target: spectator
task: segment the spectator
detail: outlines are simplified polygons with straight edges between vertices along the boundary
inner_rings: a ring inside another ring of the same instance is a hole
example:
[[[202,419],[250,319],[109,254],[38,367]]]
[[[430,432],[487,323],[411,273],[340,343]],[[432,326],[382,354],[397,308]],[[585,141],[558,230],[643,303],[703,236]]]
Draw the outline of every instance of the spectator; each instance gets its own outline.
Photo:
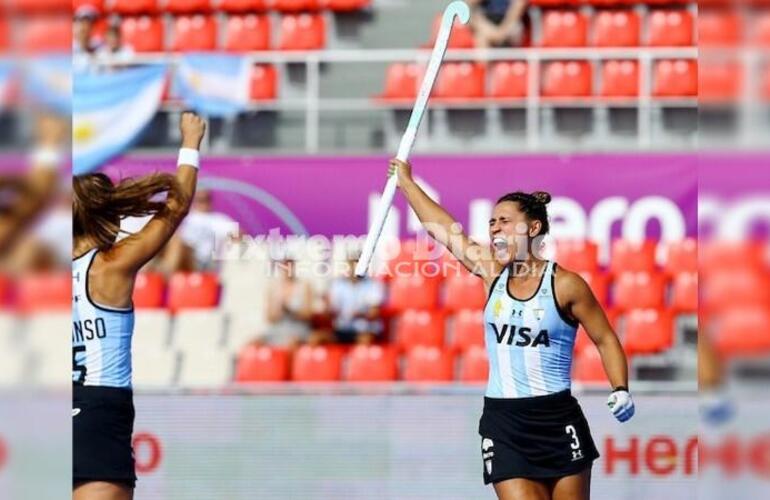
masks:
[[[304,342],[317,343],[317,336],[313,332],[312,326],[313,310],[313,300],[312,289],[309,283],[296,277],[296,266],[294,260],[288,259],[275,266],[278,273],[277,280],[274,287],[268,295],[268,302],[267,317],[269,324],[267,328],[267,334],[258,340],[258,342],[273,345],[286,346],[293,348]]]
[[[218,252],[223,244],[230,240],[239,236],[239,224],[226,214],[214,211],[213,206],[213,196],[210,190],[201,189],[196,194],[191,212],[184,221],[180,232],[182,241],[190,248],[193,254],[196,270],[209,270],[216,269]]]
[[[526,0],[467,0],[472,10],[471,25],[475,35],[477,47],[482,48],[522,45],[524,36],[523,18],[525,14],[527,5]]]
[[[97,51],[97,58],[101,61],[109,60],[124,63],[130,62],[134,54],[133,48],[129,45],[124,43],[122,39],[121,28],[121,21],[119,17],[113,16],[109,21],[107,30],[105,34],[104,42]]]
[[[333,317],[333,325],[335,336],[338,342],[345,343],[357,343],[370,344],[383,330],[380,307],[384,301],[385,293],[382,283],[368,277],[358,278],[355,273],[356,260],[350,260],[348,264],[347,275],[333,281],[329,291],[328,298],[329,309]]]
[[[81,72],[88,71],[91,67],[94,56],[98,48],[97,44],[93,40],[93,33],[94,25],[98,17],[98,12],[96,8],[90,5],[82,5],[76,10],[74,15],[73,38],[73,58],[72,63],[74,72]]]

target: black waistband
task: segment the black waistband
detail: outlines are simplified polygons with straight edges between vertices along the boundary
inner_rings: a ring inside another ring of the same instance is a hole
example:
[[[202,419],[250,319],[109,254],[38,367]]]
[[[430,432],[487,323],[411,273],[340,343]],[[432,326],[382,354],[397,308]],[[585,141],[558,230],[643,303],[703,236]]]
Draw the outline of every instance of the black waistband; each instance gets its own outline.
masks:
[[[570,389],[567,389],[556,393],[546,395],[520,398],[494,398],[484,397],[484,407],[492,409],[517,409],[530,408],[536,406],[549,405],[553,405],[571,402],[573,400]]]
[[[84,399],[88,398],[112,401],[124,402],[125,401],[132,401],[133,397],[133,393],[132,389],[128,388],[97,386],[73,385],[73,399]]]

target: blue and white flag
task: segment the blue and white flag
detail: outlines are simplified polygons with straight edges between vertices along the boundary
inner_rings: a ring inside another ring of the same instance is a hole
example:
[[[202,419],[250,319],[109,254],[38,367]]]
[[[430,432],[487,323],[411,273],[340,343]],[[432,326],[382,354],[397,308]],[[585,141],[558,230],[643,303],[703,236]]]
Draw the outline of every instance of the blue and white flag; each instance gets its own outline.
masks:
[[[221,54],[190,54],[182,57],[178,69],[178,77],[176,81],[178,95],[182,98],[188,107],[202,115],[214,117],[232,116],[245,110],[249,102],[249,81],[251,65],[247,58],[239,55]]]
[[[8,108],[11,103],[11,92],[17,72],[14,64],[7,61],[0,61],[0,110]]]
[[[72,59],[69,54],[64,55],[46,55],[21,61],[23,72],[23,80],[22,85],[27,99],[54,112],[69,116],[72,112]]]
[[[112,158],[122,153],[136,141],[159,109],[164,89],[166,70],[165,65],[153,65],[106,73],[80,74],[76,80],[73,96],[73,174],[78,175],[92,171],[100,167]]]

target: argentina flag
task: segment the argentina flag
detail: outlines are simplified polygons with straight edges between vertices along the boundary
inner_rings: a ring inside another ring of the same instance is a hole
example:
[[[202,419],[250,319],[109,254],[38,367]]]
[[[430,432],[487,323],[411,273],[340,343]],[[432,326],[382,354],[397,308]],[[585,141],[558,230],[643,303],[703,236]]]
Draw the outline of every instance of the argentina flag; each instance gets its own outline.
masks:
[[[26,99],[44,107],[50,111],[68,116],[72,111],[72,59],[70,55],[53,54],[25,59],[21,61],[23,79],[22,86]]]
[[[190,54],[182,57],[179,65],[176,86],[177,93],[189,108],[205,116],[216,117],[232,116],[245,110],[249,102],[249,79],[251,66],[247,58],[239,55],[219,54]]]
[[[79,74],[76,79],[73,95],[73,174],[78,175],[95,170],[112,158],[122,153],[136,141],[159,109],[164,88],[166,68],[163,64],[125,69],[109,73]]]
[[[16,77],[16,69],[13,64],[6,61],[0,61],[0,110],[8,108],[12,102],[12,89],[15,77]]]

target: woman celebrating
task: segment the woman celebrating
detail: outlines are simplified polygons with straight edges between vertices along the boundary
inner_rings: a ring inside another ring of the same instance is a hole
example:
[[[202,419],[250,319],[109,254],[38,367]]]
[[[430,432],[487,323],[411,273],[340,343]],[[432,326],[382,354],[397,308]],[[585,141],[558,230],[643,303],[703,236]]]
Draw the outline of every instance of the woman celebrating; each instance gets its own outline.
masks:
[[[485,340],[489,361],[489,376],[480,426],[485,485],[492,483],[499,500],[587,500],[590,495],[590,476],[592,463],[599,456],[591,436],[588,424],[576,400],[570,393],[572,353],[578,324],[582,324],[599,351],[613,391],[608,401],[611,412],[621,423],[634,415],[634,405],[627,388],[627,362],[619,341],[591,290],[581,277],[539,256],[539,244],[549,230],[547,207],[551,197],[545,192],[508,194],[498,199],[489,222],[490,247],[479,245],[460,232],[458,223],[413,181],[409,164],[392,159],[389,173],[397,173],[400,189],[428,232],[473,273],[483,279],[489,295],[484,312]]]
[[[199,145],[205,131],[204,120],[191,113],[184,113],[181,118],[182,147],[180,151],[176,175],[158,174],[123,181],[115,185],[105,174],[87,174],[73,178],[73,334],[73,500],[123,500],[132,498],[136,477],[131,443],[134,415],[131,381],[131,344],[134,316],[131,298],[136,276],[140,269],[160,251],[173,234],[188,211],[195,191],[199,161]],[[154,216],[141,230],[118,241],[121,219],[141,216]],[[156,198],[166,192],[165,201]]]

